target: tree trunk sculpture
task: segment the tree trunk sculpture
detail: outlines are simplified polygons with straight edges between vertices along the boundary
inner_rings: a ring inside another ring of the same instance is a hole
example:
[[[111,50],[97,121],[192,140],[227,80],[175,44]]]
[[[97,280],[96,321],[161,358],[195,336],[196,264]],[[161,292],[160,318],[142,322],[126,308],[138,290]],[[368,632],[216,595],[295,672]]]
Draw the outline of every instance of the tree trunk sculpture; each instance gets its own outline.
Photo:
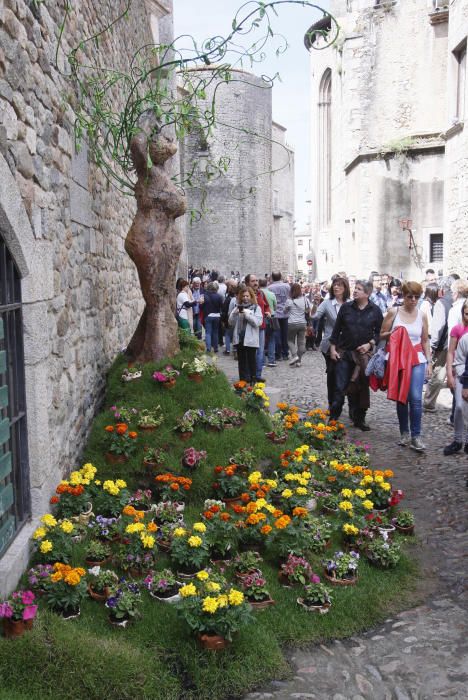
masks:
[[[136,265],[143,295],[146,305],[134,334],[127,348],[127,355],[132,361],[141,362],[157,361],[163,357],[173,355],[179,348],[177,326],[175,315],[175,284],[176,270],[182,249],[181,235],[175,224],[175,220],[186,212],[186,200],[173,183],[165,169],[165,163],[176,153],[177,148],[171,139],[159,133],[150,137],[143,131],[132,138],[130,146],[132,158],[138,178],[135,188],[137,211],[133,222],[125,241],[125,250]]]

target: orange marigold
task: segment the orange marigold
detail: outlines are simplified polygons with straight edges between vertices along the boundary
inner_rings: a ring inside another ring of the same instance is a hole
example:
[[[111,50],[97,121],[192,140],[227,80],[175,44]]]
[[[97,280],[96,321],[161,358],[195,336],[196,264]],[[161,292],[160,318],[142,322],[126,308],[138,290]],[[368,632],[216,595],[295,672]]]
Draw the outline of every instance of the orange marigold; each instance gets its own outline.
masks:
[[[265,525],[261,527],[261,533],[265,535],[269,534],[272,530],[272,527],[269,525]]]
[[[128,434],[130,439],[136,439],[138,435],[138,433],[134,431],[130,431]]]
[[[230,514],[226,512],[222,512],[219,517],[221,520],[225,522],[229,520],[231,516],[230,515]]]
[[[307,516],[308,512],[306,508],[300,507],[295,507],[292,512],[293,516],[302,517],[303,517]]]
[[[173,483],[170,485],[170,489],[174,491],[178,491],[179,489],[179,484],[175,483]]]
[[[50,498],[50,502],[52,505],[58,503],[60,499],[59,498],[58,496],[53,496]]]
[[[110,432],[114,432],[114,426],[112,425],[108,425],[106,426],[105,427],[105,431]]]

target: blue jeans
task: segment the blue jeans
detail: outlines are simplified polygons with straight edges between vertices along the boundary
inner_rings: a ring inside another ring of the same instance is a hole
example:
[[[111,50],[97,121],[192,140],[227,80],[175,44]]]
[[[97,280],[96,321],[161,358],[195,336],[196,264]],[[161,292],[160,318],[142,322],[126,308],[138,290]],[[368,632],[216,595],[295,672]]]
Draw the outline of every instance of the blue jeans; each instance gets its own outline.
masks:
[[[275,353],[276,344],[275,339],[275,331],[271,327],[266,327],[266,333],[265,342],[267,349],[267,353],[268,361],[271,365],[276,362]]]
[[[205,320],[205,338],[206,348],[208,352],[212,349],[216,352],[218,351],[218,338],[220,318],[218,317],[207,317]]]
[[[231,348],[232,336],[233,330],[234,329],[226,327],[228,328],[225,328],[225,348],[226,352],[230,352]]]
[[[199,314],[193,314],[193,331],[196,337],[201,340],[202,336],[202,325],[200,319]]]
[[[406,404],[397,401],[397,413],[400,429],[400,433],[406,433],[410,432],[409,425],[411,426],[411,437],[418,437],[421,433],[422,399],[422,394],[427,363],[424,362],[412,368],[410,387]]]
[[[264,361],[265,332],[265,329],[259,329],[259,346],[256,353],[256,376],[259,380],[262,376]]]
[[[287,359],[289,351],[288,342],[288,318],[287,317],[283,318],[278,318],[279,325],[280,327],[278,331],[275,331],[276,339],[276,359]]]

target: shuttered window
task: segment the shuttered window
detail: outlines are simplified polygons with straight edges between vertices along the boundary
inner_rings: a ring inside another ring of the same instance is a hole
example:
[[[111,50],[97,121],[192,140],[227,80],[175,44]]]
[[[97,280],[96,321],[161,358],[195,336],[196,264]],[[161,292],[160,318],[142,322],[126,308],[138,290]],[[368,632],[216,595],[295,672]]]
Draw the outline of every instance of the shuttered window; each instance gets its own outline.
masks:
[[[24,374],[23,333],[20,277],[13,260],[1,236],[0,237],[0,556],[4,553],[17,531],[30,514],[30,500]]]

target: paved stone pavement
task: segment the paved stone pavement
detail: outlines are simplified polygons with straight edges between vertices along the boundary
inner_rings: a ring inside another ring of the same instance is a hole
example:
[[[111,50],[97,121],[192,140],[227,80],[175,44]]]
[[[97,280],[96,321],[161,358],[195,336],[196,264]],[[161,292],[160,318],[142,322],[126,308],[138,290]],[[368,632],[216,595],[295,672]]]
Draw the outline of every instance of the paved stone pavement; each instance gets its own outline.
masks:
[[[392,468],[395,472],[395,483],[405,491],[405,505],[416,514],[419,547],[414,548],[423,570],[419,583],[421,604],[388,620],[379,627],[359,636],[299,650],[287,649],[286,654],[292,668],[293,678],[286,681],[275,681],[247,695],[243,700],[283,700],[313,698],[319,700],[429,700],[433,698],[468,699],[468,597],[466,584],[468,543],[467,533],[466,481],[468,474],[468,456],[463,453],[450,457],[443,457],[442,447],[451,441],[452,431],[447,422],[451,397],[448,389],[441,391],[437,414],[423,414],[423,436],[427,449],[424,455],[396,445],[398,428],[395,405],[387,400],[385,393],[372,394],[368,420],[373,430],[367,433],[351,428],[349,435],[370,444],[371,463],[374,468]],[[265,368],[266,390],[270,394],[272,409],[279,400],[289,401],[304,410],[319,406],[326,407],[326,395],[324,363],[321,353],[309,351],[304,357],[301,368],[290,368],[287,362],[280,362],[276,368]],[[238,379],[236,361],[219,353],[219,364],[231,381]],[[342,420],[349,424],[344,413]]]

